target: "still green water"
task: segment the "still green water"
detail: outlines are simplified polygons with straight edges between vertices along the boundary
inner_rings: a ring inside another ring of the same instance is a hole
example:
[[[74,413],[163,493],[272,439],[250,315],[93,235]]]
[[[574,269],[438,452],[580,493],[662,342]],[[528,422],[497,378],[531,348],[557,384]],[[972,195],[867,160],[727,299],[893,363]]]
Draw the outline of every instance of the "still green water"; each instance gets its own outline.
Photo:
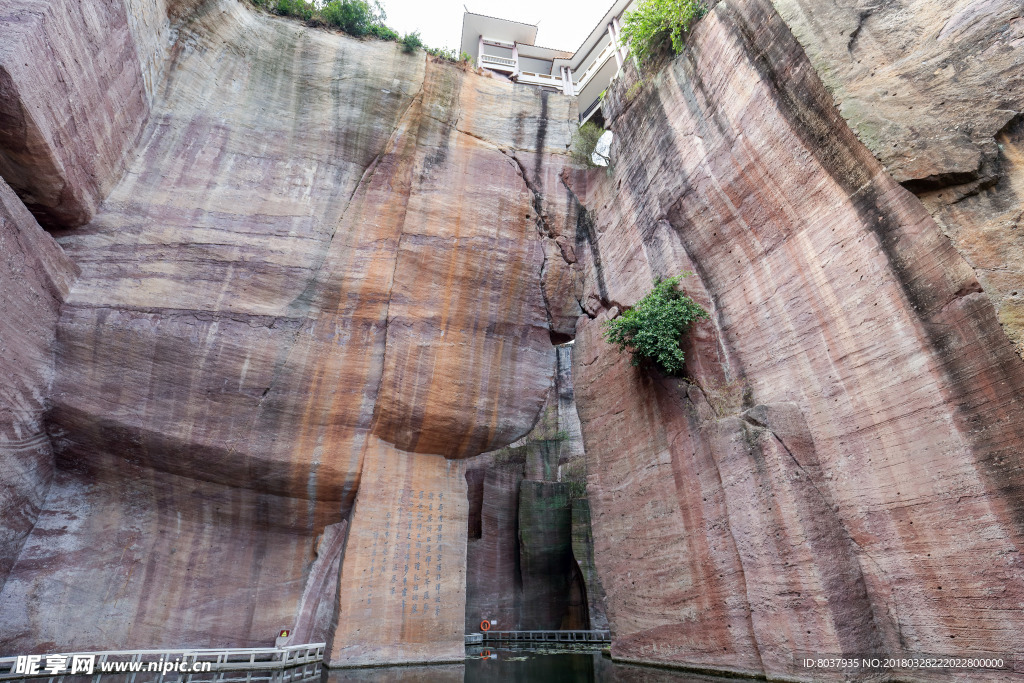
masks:
[[[331,671],[325,679],[330,683],[356,682],[435,683],[717,683],[727,680],[733,680],[663,669],[614,663],[598,651],[508,650],[491,648],[489,656],[477,654],[468,656],[464,664],[397,667]]]

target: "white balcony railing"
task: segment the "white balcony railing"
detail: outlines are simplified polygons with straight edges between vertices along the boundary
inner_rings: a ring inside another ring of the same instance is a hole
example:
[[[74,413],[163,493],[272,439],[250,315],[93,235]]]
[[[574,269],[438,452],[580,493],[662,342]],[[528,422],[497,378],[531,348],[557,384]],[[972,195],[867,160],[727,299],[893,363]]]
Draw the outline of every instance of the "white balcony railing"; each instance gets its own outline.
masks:
[[[492,65],[496,65],[502,68],[514,70],[516,65],[516,60],[509,58],[485,54],[480,54],[480,66]]]
[[[510,49],[514,47],[515,44],[512,42],[495,39],[484,36],[482,39],[484,44],[488,44],[502,47]]]
[[[561,76],[553,76],[546,74],[521,71],[517,82],[534,85],[546,85],[561,88],[563,83]]]
[[[600,70],[608,60],[614,54],[615,45],[610,41],[599,54],[591,65],[578,80],[574,81],[574,92],[579,93],[587,84]]]

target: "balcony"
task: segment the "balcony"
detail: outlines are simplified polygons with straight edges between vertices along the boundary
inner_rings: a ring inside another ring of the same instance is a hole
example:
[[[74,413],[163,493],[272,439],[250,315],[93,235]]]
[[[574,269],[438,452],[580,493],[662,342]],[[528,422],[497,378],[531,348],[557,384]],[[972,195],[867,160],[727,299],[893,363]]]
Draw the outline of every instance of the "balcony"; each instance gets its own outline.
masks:
[[[523,83],[532,85],[556,87],[560,90],[563,86],[563,82],[561,76],[554,76],[546,74],[522,71],[517,79],[517,83]]]
[[[487,68],[514,72],[516,67],[516,60],[509,58],[493,55],[481,54],[479,60],[479,66]]]
[[[614,54],[616,47],[610,40],[590,66],[579,79],[574,82],[574,92],[579,93],[587,84],[601,69],[604,65]]]

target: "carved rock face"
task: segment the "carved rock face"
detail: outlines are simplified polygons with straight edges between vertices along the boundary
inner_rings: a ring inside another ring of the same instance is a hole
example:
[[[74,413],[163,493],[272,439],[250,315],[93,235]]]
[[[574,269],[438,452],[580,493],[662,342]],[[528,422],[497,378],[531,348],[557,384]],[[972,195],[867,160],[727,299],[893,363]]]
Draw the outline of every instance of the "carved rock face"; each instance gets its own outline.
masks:
[[[471,553],[473,586],[491,585],[480,569],[550,592],[550,566],[580,565],[573,586],[596,585],[562,486],[535,462],[518,476],[467,481],[461,459],[507,446],[547,419],[541,413],[554,391],[555,340],[578,334],[574,362],[600,580],[619,657],[793,677],[795,653],[887,652],[891,654],[1021,652],[1024,367],[998,324],[1019,342],[1020,21],[1006,0],[937,7],[910,1],[862,9],[798,0],[720,2],[693,30],[687,51],[635,91],[624,72],[604,103],[615,133],[612,174],[567,169],[565,159],[576,104],[562,97],[255,12],[233,0],[0,2],[0,173],[59,237],[64,257],[14,196],[0,185],[4,318],[0,372],[12,390],[0,396],[0,639],[15,652],[268,643],[298,623],[303,632],[327,633],[334,664],[459,658],[465,615],[467,529],[474,514],[483,535]],[[690,381],[668,380],[633,368],[600,338],[600,322],[646,294],[654,277],[692,270],[687,292],[713,313],[685,341]],[[431,587],[416,582],[415,547],[381,546],[399,510],[410,540],[444,556]],[[413,538],[420,495],[454,498],[441,539]],[[514,591],[469,606],[508,619],[524,613]],[[551,612],[526,610],[531,620],[572,623],[583,596]],[[417,613],[389,591],[401,563]],[[325,605],[342,604],[342,621],[326,627]],[[526,529],[520,554],[501,545]]]
[[[800,652],[917,652],[1014,651],[1020,648],[1020,614],[999,607],[1024,594],[1019,553],[1024,515],[1019,451],[1024,373],[972,268],[948,241],[921,201],[894,180],[849,129],[792,34],[768,2],[721,2],[693,31],[687,50],[627,100],[628,76],[605,99],[617,145],[615,177],[594,176],[581,194],[596,222],[582,259],[588,271],[585,296],[599,315],[577,325],[575,383],[587,452],[597,560],[616,638],[612,653],[628,659],[691,664],[783,676],[797,674],[793,656]],[[600,339],[600,322],[619,306],[632,304],[649,290],[652,279],[684,270],[696,273],[683,286],[714,313],[688,339],[689,385],[639,372]],[[963,642],[964,629],[987,635],[984,641]]]
[[[4,582],[37,518],[50,484],[53,472],[53,455],[44,424],[46,403],[53,377],[53,357],[54,333],[59,307],[78,271],[47,234],[42,230],[11,189],[0,179],[0,291],[4,292],[0,304],[0,372],[5,388],[0,394],[0,469],[5,484],[0,489],[0,587]]]
[[[1024,189],[1024,160],[1021,149],[1024,133],[1020,112],[1024,111],[1024,18],[1015,0],[982,0],[944,5],[914,0],[894,2],[841,4],[803,0],[774,0],[774,4],[803,47],[850,127],[895,179],[919,195],[943,231],[974,268],[978,281],[996,308],[1001,323],[1020,355],[1024,355],[1024,232],[1020,207]]]
[[[402,53],[395,43],[357,40],[251,11],[243,3],[207,2],[182,13],[159,90],[126,173],[86,225],[61,234],[61,246],[83,270],[57,328],[57,366],[50,423],[60,473],[38,526],[0,600],[0,620],[23,652],[49,641],[80,649],[169,644],[260,644],[293,622],[317,534],[350,512],[372,444],[388,457],[462,458],[506,445],[530,430],[552,386],[555,356],[540,275],[546,268],[558,230],[542,230],[533,178],[560,178],[575,102]],[[66,584],[81,600],[73,613],[50,602],[53,584]],[[193,611],[178,609],[199,586],[207,608]],[[68,31],[61,40],[82,40],[67,49],[88,49],[88,35]],[[465,521],[453,523],[452,543],[465,542]],[[361,534],[376,523],[356,516],[350,528]],[[453,629],[461,633],[463,609],[455,600]],[[224,566],[247,568],[227,578]]]

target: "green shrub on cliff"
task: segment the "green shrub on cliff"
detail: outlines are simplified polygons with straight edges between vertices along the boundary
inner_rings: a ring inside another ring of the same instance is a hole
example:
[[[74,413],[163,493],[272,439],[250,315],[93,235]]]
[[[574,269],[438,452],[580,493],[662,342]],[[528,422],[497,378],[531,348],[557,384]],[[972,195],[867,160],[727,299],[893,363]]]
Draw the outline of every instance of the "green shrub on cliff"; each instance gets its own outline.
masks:
[[[316,9],[312,3],[305,0],[275,0],[272,8],[275,13],[282,16],[290,16],[299,18],[305,21],[310,21],[316,13]]]
[[[700,18],[706,11],[701,0],[640,0],[635,10],[627,12],[621,34],[622,45],[628,45],[640,63],[646,62],[662,48],[666,40],[670,40],[673,51],[677,54],[683,50],[685,35],[695,20]]]
[[[604,129],[591,121],[588,121],[572,132],[570,157],[574,160],[590,167],[595,167],[599,165],[593,159],[598,141],[604,133]],[[605,160],[607,166],[608,159],[602,155],[598,155]]]
[[[321,14],[324,21],[329,25],[336,27],[353,36],[357,37],[373,33],[375,26],[384,27],[386,15],[380,3],[375,0],[372,5],[365,0],[331,0],[322,7]],[[387,29],[392,33],[397,37],[397,33]]]
[[[693,323],[709,317],[708,312],[677,288],[682,278],[690,274],[686,273],[667,279],[656,279],[653,290],[620,316],[605,323],[604,336],[609,343],[618,345],[620,351],[629,350],[632,355],[632,365],[638,366],[646,362],[652,362],[663,372],[669,375],[679,375],[684,369],[685,354],[680,347],[681,334]]]
[[[413,54],[420,48],[425,47],[418,31],[408,33],[401,39],[402,51],[407,54]]]
[[[398,42],[400,38],[398,32],[383,24],[379,23],[371,26],[368,34],[376,37],[382,40],[394,42]]]

